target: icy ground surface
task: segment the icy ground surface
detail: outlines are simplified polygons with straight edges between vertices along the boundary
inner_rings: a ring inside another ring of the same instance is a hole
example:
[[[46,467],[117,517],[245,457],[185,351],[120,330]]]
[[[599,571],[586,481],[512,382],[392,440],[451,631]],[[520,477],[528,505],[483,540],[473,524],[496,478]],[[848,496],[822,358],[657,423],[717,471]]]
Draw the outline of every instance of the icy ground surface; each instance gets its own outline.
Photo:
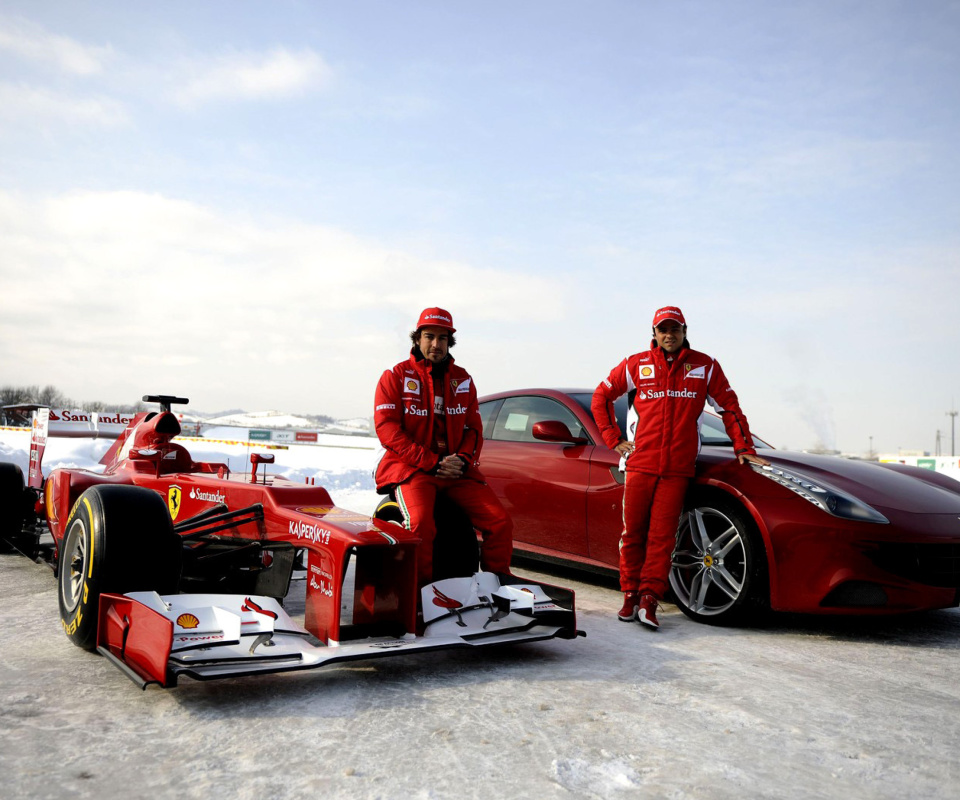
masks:
[[[614,619],[620,595],[606,586],[518,571],[575,588],[584,639],[396,657],[309,672],[203,683],[183,680],[177,689],[140,691],[107,661],[73,647],[60,631],[54,580],[49,569],[16,555],[0,555],[0,767],[3,798],[303,798],[618,798],[955,798],[960,795],[960,610],[873,621],[783,617],[758,630],[727,630],[694,624],[669,605],[661,613],[662,629],[654,634]],[[377,499],[363,477],[373,455],[347,451],[331,456],[318,447],[311,455],[277,455],[298,470],[315,470],[342,484],[334,500],[362,512]],[[0,431],[0,460],[15,460],[21,446]],[[223,460],[222,454],[195,454],[195,458]]]

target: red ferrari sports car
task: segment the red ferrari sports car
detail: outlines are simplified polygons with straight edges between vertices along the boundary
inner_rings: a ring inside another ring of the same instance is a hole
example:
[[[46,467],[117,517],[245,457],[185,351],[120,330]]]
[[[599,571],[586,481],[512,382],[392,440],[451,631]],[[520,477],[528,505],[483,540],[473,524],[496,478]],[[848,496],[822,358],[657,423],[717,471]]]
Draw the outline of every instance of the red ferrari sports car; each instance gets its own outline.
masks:
[[[717,624],[741,622],[763,610],[836,614],[874,614],[925,610],[958,606],[960,583],[960,482],[929,470],[779,450],[757,441],[771,466],[763,468],[738,464],[720,418],[705,413],[701,418],[701,453],[678,530],[670,581],[676,604],[691,619]],[[480,398],[485,438],[481,468],[515,522],[515,550],[528,556],[603,570],[617,569],[623,480],[618,454],[605,446],[590,412],[591,390],[532,389],[494,394]],[[621,429],[625,431],[626,399],[616,406]]]

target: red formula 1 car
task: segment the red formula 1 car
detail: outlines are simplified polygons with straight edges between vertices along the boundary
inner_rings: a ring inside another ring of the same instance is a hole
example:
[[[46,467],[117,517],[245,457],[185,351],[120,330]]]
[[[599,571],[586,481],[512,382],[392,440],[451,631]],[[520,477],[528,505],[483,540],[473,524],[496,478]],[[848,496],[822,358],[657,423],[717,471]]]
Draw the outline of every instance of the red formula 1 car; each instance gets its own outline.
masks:
[[[103,457],[104,470],[56,469],[43,481],[41,466],[46,434],[42,412],[34,424],[27,487],[18,466],[0,463],[0,544],[36,557],[46,555],[58,575],[60,617],[67,637],[80,647],[101,652],[140,685],[173,686],[181,674],[201,679],[315,668],[326,664],[434,649],[577,637],[573,592],[514,576],[477,572],[475,535],[467,531],[466,562],[459,547],[459,564],[436,554],[448,571],[418,591],[416,580],[417,537],[392,522],[359,515],[334,506],[327,490],[268,475],[258,467],[274,460],[272,455],[251,454],[251,475],[232,475],[226,464],[194,462],[185,447],[173,441],[181,429],[170,405],[189,401],[167,396],[148,396],[143,401],[161,404],[161,411],[138,414]],[[294,620],[282,605],[296,570],[306,574],[303,625]]]

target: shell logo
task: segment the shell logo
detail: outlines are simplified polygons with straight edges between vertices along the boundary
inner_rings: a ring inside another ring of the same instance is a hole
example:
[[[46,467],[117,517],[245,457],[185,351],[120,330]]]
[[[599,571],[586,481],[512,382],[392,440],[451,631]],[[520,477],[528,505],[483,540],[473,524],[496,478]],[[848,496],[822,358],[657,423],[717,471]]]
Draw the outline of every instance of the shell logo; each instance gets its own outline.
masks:
[[[416,381],[411,380],[407,380],[406,388],[410,391],[414,391],[417,389],[417,385]]]
[[[652,375],[653,371],[652,367],[646,366],[641,369],[640,374],[644,377],[648,377]]]
[[[192,629],[197,628],[199,624],[199,619],[194,615],[189,613],[185,613],[178,616],[176,623],[179,626],[186,629]]]

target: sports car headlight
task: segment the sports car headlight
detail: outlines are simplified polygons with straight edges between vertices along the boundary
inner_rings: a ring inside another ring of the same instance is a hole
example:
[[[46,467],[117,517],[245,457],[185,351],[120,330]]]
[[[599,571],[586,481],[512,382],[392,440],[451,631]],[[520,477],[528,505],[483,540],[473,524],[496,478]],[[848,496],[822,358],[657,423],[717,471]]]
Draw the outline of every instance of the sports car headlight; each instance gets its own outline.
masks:
[[[888,524],[888,520],[876,510],[857,498],[820,481],[814,481],[799,473],[785,470],[775,466],[761,466],[750,464],[755,471],[792,491],[829,514],[843,519]]]

